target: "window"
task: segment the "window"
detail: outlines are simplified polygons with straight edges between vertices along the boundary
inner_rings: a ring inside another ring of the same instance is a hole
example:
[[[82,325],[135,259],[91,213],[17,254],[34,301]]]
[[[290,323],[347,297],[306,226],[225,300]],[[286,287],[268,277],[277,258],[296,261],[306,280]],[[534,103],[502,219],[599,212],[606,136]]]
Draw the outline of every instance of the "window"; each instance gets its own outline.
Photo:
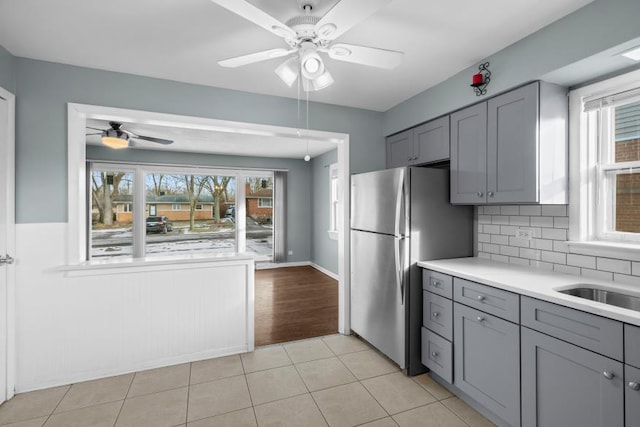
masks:
[[[570,157],[572,161],[571,186],[571,239],[586,242],[605,242],[611,244],[640,244],[640,82],[640,73],[635,72],[571,92],[572,120],[577,120],[578,124],[572,123],[572,136]]]
[[[273,206],[271,198],[259,198],[258,201],[258,207],[261,208],[270,208]]]
[[[338,167],[337,163],[331,164],[329,169],[330,181],[330,199],[329,203],[330,213],[330,225],[329,234],[332,239],[337,239],[338,227],[339,209],[338,204],[339,198],[338,189],[339,191],[338,182]]]
[[[244,252],[257,254],[260,259],[269,260],[273,258],[273,172],[264,172],[256,177],[256,171],[222,170],[165,166],[109,164],[110,163],[89,163],[91,212],[92,225],[88,236],[89,248],[86,259],[103,259],[119,257],[147,257]],[[236,209],[245,214],[242,227],[236,221]],[[238,182],[245,183],[242,198],[237,200]],[[258,209],[260,199],[265,201],[265,206]]]

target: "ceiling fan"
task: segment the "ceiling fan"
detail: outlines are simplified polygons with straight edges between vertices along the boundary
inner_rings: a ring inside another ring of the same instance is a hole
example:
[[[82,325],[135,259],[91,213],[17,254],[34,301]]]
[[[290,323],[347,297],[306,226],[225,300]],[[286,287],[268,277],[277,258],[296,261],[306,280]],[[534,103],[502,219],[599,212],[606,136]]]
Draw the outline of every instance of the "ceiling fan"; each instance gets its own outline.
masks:
[[[337,38],[387,4],[392,0],[341,0],[322,17],[314,15],[313,11],[320,0],[296,0],[303,14],[291,18],[283,23],[245,0],[211,0],[216,4],[227,9],[284,39],[289,48],[277,48],[223,60],[218,62],[220,66],[233,68],[275,58],[291,56],[275,69],[276,74],[290,87],[301,73],[304,90],[308,92],[322,89],[332,84],[333,80],[319,53],[327,54],[332,59],[385,69],[393,69],[401,63],[403,56],[402,52],[335,42]]]
[[[114,149],[120,149],[132,146],[130,139],[135,139],[148,141],[165,145],[172,144],[172,140],[164,139],[141,135],[139,135],[122,128],[122,123],[113,121],[109,121],[110,129],[101,129],[87,126],[88,129],[100,131],[99,133],[91,133],[86,135],[101,135],[101,140],[104,145]]]

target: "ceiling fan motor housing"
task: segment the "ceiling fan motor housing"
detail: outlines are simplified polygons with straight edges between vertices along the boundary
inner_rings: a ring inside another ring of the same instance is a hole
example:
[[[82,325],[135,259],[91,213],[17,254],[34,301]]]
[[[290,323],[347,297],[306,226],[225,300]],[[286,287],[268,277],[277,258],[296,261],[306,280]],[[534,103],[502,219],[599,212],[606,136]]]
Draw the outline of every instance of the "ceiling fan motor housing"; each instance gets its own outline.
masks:
[[[302,15],[289,19],[286,23],[286,25],[293,29],[296,33],[300,41],[310,40],[316,37],[315,25],[319,22],[321,18],[317,16],[309,15]]]

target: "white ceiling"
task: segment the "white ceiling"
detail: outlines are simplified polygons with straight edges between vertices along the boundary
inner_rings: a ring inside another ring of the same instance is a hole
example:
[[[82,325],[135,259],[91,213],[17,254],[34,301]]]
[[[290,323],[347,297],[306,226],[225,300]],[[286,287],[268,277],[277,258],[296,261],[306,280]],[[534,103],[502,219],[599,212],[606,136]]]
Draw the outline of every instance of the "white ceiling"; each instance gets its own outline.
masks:
[[[283,40],[207,0],[0,0],[0,44],[17,56],[264,94],[296,98],[298,89],[283,84],[272,71],[283,59],[275,59],[235,69],[221,68],[216,61],[263,50],[286,46]],[[388,71],[327,59],[326,64],[337,82],[330,87],[310,95],[312,101],[383,111],[433,86],[501,49],[588,3],[593,0],[565,0],[543,1],[521,0],[451,0],[447,1],[395,0],[340,37],[338,41],[405,52],[404,61],[398,68]],[[254,4],[284,22],[299,12],[296,0],[250,0]],[[337,0],[322,0],[317,13],[323,15]]]
[[[165,139],[175,141],[170,145],[164,145],[147,141],[135,139],[129,142],[133,149],[188,152],[244,156],[249,156],[302,159],[308,153],[312,158],[337,148],[337,143],[326,136],[311,130],[307,139],[307,131],[303,129],[298,137],[296,129],[281,129],[277,132],[269,131],[253,127],[240,127],[236,124],[196,125],[184,123],[149,124],[148,123],[123,122],[122,128],[135,134]],[[109,129],[108,120],[87,119],[87,126],[100,129]],[[87,145],[101,145],[100,135],[87,135]],[[91,129],[87,129],[87,134],[96,133]]]

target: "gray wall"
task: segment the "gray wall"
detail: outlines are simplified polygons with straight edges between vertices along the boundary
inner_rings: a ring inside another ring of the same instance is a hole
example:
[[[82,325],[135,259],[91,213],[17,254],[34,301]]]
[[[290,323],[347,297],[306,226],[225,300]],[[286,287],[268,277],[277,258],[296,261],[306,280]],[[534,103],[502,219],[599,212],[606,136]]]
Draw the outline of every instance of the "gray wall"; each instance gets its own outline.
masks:
[[[1,87],[10,92],[15,94],[15,59],[13,55],[1,46],[0,47],[0,87]]]
[[[255,123],[297,127],[297,105],[294,99],[273,97],[144,77],[25,59],[16,57],[17,132],[16,161],[16,217],[18,223],[67,222],[66,148],[67,140],[67,103],[71,102]],[[350,134],[350,166],[353,173],[383,168],[385,163],[384,141],[381,122],[382,113],[311,102],[309,127],[313,129],[346,133]],[[47,206],[46,210],[32,208],[36,205]]]
[[[312,185],[313,190],[312,203],[312,223],[311,246],[311,261],[316,264],[338,275],[338,241],[330,239],[328,233],[330,226],[330,208],[329,165],[337,161],[337,150],[333,150],[321,156],[314,158],[311,163]]]
[[[487,97],[532,80],[540,79],[546,74],[572,64],[610,48],[636,38],[640,37],[640,25],[637,20],[640,15],[640,0],[598,0],[559,20],[487,58],[490,63],[491,81],[487,89]],[[423,92],[385,112],[383,118],[383,135],[392,134],[473,103],[479,101],[469,86],[472,74],[477,72],[478,63],[437,85]],[[576,84],[589,78],[591,69],[576,69],[572,74],[576,80],[565,84]]]
[[[311,211],[311,165],[303,160],[254,157],[224,156],[218,155],[205,155],[197,153],[174,153],[144,150],[116,150],[95,146],[87,146],[87,158],[92,160],[138,162],[206,166],[271,169],[280,169],[288,171],[287,193],[287,250],[292,250],[294,254],[287,257],[288,262],[310,261],[311,257],[312,216]]]

